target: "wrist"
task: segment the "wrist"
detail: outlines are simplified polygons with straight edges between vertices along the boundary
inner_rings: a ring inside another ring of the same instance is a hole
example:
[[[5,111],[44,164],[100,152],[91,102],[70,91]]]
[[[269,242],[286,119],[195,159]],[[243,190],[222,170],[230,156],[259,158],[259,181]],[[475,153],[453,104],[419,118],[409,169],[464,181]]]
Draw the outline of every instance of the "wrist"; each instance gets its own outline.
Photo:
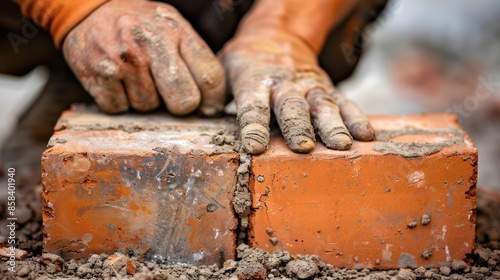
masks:
[[[267,35],[275,33],[286,33],[294,35],[309,45],[316,54],[320,52],[331,28],[345,18],[354,8],[359,0],[318,0],[307,2],[299,0],[257,0],[252,9],[242,21],[238,30],[237,35],[243,34],[262,33]]]
[[[72,0],[16,0],[20,5],[24,15],[32,19],[43,28],[49,31],[52,35],[56,47],[60,48],[65,37],[70,31],[91,13],[109,0],[88,0],[84,1]]]

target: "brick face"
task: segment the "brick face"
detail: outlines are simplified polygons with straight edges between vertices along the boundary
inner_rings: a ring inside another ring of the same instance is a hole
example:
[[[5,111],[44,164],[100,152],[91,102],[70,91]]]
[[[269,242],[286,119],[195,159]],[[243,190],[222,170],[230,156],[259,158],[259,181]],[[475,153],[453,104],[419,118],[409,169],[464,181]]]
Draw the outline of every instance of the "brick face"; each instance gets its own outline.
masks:
[[[211,144],[211,136],[226,125],[223,121],[213,126],[200,126],[199,122],[176,122],[166,117],[137,118],[115,117],[67,111],[62,117],[51,140],[50,148],[45,152],[42,158],[44,241],[44,250],[61,255],[65,258],[83,258],[95,253],[130,252],[167,263],[220,264],[226,259],[234,258],[236,218],[231,207],[231,202],[238,164],[238,154],[227,149],[221,152],[219,147]],[[92,123],[100,123],[99,127],[90,127]]]
[[[420,115],[393,117],[371,117],[372,123],[377,131],[377,141],[365,143],[355,141],[350,151],[331,151],[319,142],[311,154],[293,154],[281,137],[273,136],[268,151],[251,159],[249,188],[252,196],[252,209],[249,221],[248,239],[251,246],[270,251],[286,250],[293,254],[316,254],[324,261],[340,267],[358,268],[437,267],[463,257],[473,249],[475,224],[475,189],[477,170],[477,150],[451,115]],[[121,251],[168,263],[220,264],[227,259],[234,259],[238,221],[231,204],[236,184],[239,157],[231,145],[237,130],[234,120],[203,120],[192,118],[176,119],[158,115],[133,115],[111,116],[80,110],[64,112],[56,126],[56,130],[42,159],[44,250],[68,258],[85,258],[91,254]]]
[[[438,266],[456,259],[462,259],[473,249],[475,224],[475,188],[477,168],[477,151],[468,137],[464,136],[453,117],[446,115],[425,115],[402,117],[375,117],[371,119],[378,132],[378,138],[385,140],[367,143],[355,142],[351,150],[343,152],[328,150],[320,143],[311,154],[303,155],[290,153],[282,139],[274,136],[267,152],[252,159],[252,182],[250,186],[253,197],[253,213],[251,217],[249,238],[251,246],[271,251],[286,250],[294,254],[316,254],[323,260],[336,266],[356,268],[384,268],[428,266]],[[416,146],[418,152],[426,148],[430,155],[417,155],[401,152],[399,148],[411,149]],[[430,222],[424,225],[421,218],[427,213],[430,217]],[[387,140],[397,143],[394,150],[388,145]],[[425,259],[427,251],[433,254]]]

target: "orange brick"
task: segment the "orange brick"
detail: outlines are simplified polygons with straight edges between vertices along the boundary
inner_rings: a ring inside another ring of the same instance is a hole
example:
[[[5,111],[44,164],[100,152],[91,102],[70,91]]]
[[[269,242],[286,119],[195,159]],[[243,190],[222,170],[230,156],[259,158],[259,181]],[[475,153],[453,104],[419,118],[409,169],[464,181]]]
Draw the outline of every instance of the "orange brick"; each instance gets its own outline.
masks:
[[[228,147],[211,144],[212,138],[220,129],[232,131],[236,130],[232,122],[169,118],[165,116],[146,116],[142,115],[108,116],[96,113],[69,111],[64,113],[57,125],[56,130],[42,159],[44,250],[67,258],[84,258],[94,253],[112,253],[116,251],[131,253],[167,263],[220,264],[225,260],[234,257],[237,220],[233,212],[231,202],[239,156]]]
[[[475,219],[475,190],[477,171],[477,151],[469,137],[464,134],[453,115],[418,115],[402,117],[371,117],[379,142],[355,142],[350,151],[331,151],[319,143],[311,154],[291,154],[281,137],[273,137],[268,152],[252,158],[250,189],[253,195],[253,213],[250,218],[249,242],[251,246],[270,251],[286,250],[294,254],[316,254],[323,260],[336,266],[354,268],[437,267],[457,259],[464,259],[474,246]],[[430,221],[422,223],[422,216],[430,215]]]

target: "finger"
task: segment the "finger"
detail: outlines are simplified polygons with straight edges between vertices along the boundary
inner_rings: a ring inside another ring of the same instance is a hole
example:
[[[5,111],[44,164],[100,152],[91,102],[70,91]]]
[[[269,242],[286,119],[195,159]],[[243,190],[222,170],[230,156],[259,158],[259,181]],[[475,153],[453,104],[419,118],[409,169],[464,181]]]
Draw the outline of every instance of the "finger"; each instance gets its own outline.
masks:
[[[291,150],[298,153],[307,153],[313,150],[315,142],[314,130],[311,124],[309,106],[299,89],[287,80],[282,83],[274,94],[273,99],[273,105],[274,111],[277,116],[279,126],[288,145]]]
[[[155,109],[159,106],[160,102],[151,74],[151,71],[146,67],[145,67],[135,71],[134,75],[129,75],[124,77],[124,81],[125,89],[131,107],[141,112],[146,112]]]
[[[194,79],[201,92],[201,104],[199,110],[203,115],[212,116],[219,114],[223,110],[225,101],[225,77],[223,69],[220,63],[206,43],[193,32],[188,32],[187,37],[181,41],[180,52]]]
[[[123,85],[119,79],[109,79],[97,78],[95,79],[90,79],[82,80],[82,84],[94,99],[97,104],[104,112],[111,113],[119,113],[124,112],[128,110],[129,106],[126,95],[124,90]]]
[[[375,139],[375,132],[368,119],[362,112],[360,108],[353,102],[342,95],[335,90],[332,96],[336,104],[339,106],[340,114],[349,131],[354,138],[354,139],[362,141],[371,141]]]
[[[270,109],[269,105],[270,95],[270,89],[259,77],[244,73],[236,79],[232,86],[238,112],[237,119],[240,125],[240,132],[242,145],[246,151],[252,154],[260,154],[266,150],[269,142],[270,134],[269,126],[270,118]]]
[[[153,45],[154,50],[152,53],[151,70],[153,78],[159,93],[165,101],[168,109],[172,114],[179,115],[185,115],[191,113],[199,106],[201,98],[199,90],[185,63],[180,57],[176,50],[167,50],[165,46],[157,47]]]
[[[338,150],[348,150],[352,145],[352,138],[341,117],[338,107],[330,96],[328,96],[324,90],[320,88],[314,88],[307,94],[307,101],[311,108],[311,113],[314,124],[322,140],[328,148]]]
[[[125,87],[125,92],[127,95],[130,106],[138,111],[143,112],[149,111],[157,108],[160,104],[160,100],[153,81],[152,74],[149,68],[150,60],[144,46],[139,39],[137,44],[132,43],[140,36],[147,37],[147,35],[135,29],[130,30],[124,29],[121,34],[122,40],[129,43],[123,44],[117,55],[120,59],[121,74]]]

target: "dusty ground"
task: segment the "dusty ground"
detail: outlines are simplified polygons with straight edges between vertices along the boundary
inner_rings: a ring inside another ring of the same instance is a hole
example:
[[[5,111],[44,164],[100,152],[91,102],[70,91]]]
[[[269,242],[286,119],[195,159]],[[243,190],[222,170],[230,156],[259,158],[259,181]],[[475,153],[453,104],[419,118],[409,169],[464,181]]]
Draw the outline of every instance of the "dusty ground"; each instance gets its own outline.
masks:
[[[25,260],[17,262],[17,274],[8,272],[5,257],[0,265],[0,279],[7,279],[500,279],[500,195],[482,190],[478,192],[477,239],[477,249],[465,261],[454,261],[450,267],[444,266],[438,269],[427,269],[423,268],[382,271],[338,269],[324,263],[314,256],[292,256],[286,252],[269,253],[249,248],[245,245],[240,245],[238,249],[238,261],[226,261],[223,268],[212,266],[163,265],[140,260],[122,255],[93,255],[87,262],[64,261],[54,254],[42,254],[41,207],[40,198],[41,186],[33,187],[26,186],[19,189],[18,197],[22,197],[17,208],[18,225],[17,235],[19,242],[17,248],[28,251],[29,255]],[[0,243],[5,242],[6,232],[6,222],[5,199],[0,204]]]

